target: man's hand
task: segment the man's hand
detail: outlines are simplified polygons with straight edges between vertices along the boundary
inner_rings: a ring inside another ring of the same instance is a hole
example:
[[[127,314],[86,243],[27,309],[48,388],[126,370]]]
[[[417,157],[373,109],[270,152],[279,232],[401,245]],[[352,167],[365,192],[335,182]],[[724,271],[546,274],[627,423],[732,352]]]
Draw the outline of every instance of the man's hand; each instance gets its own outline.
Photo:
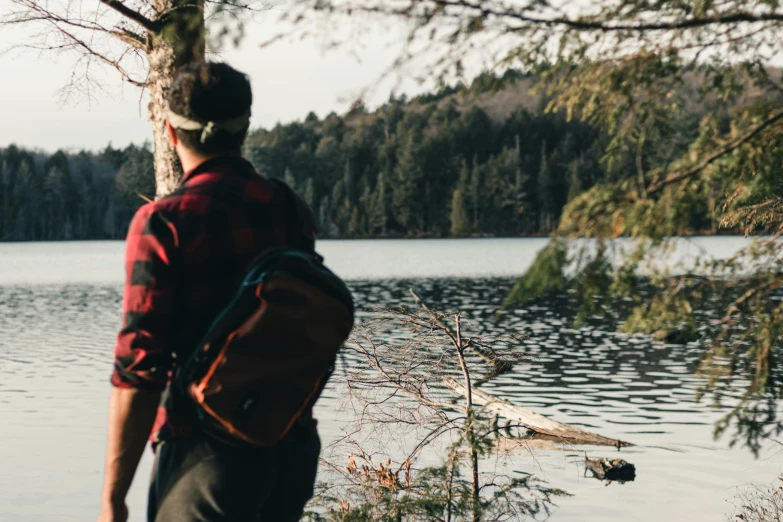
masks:
[[[115,388],[112,391],[110,402],[106,456],[106,462],[101,511],[98,522],[127,522],[128,512],[125,500],[154,423],[160,400],[160,393],[134,389]]]
[[[127,522],[128,518],[128,509],[125,502],[117,503],[103,502],[97,522]]]

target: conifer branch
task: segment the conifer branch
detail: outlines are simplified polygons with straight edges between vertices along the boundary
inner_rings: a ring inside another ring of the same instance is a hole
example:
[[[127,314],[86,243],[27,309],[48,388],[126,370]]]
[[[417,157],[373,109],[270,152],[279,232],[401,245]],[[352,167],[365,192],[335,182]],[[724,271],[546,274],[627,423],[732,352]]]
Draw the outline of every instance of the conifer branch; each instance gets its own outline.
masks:
[[[737,149],[755,138],[766,129],[779,121],[783,120],[783,110],[780,110],[739,138],[731,141],[724,146],[703,158],[700,162],[685,170],[675,170],[662,180],[653,182],[647,189],[646,193],[649,195],[659,191],[667,186],[687,179],[697,174],[714,162]]]

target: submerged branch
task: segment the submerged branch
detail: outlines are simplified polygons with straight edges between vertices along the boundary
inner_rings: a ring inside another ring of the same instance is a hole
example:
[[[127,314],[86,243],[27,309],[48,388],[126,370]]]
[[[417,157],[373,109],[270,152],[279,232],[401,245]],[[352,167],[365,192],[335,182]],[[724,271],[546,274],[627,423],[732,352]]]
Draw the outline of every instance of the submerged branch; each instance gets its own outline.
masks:
[[[490,395],[480,390],[473,389],[471,395],[475,404],[483,405],[485,409],[492,411],[506,418],[517,422],[528,429],[539,434],[567,441],[573,444],[591,444],[621,447],[627,447],[632,445],[630,443],[597,435],[550,419],[531,411],[512,404],[507,401]],[[458,393],[465,395],[469,392],[463,385],[453,379],[446,379],[443,384]]]

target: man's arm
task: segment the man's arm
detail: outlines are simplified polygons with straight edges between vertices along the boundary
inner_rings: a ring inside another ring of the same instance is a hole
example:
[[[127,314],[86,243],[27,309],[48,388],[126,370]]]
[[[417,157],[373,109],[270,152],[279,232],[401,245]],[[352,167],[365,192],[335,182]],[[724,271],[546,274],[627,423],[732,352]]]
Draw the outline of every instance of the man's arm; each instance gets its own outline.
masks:
[[[102,502],[102,509],[113,511],[124,508],[125,500],[154,423],[160,399],[161,393],[130,388],[115,388],[111,392],[108,425],[108,434]]]
[[[162,392],[167,383],[172,364],[172,311],[178,278],[174,264],[178,243],[177,233],[170,221],[150,205],[145,205],[137,213],[131,223],[126,242],[126,281],[123,297],[123,327],[117,338],[109,414],[105,472],[100,522],[124,522],[127,517],[125,499],[154,424]]]

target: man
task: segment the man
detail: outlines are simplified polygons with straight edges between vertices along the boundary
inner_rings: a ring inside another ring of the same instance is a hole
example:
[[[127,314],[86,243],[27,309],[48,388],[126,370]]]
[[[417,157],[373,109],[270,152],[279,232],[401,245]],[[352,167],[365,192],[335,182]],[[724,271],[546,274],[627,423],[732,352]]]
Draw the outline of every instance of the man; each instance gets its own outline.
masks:
[[[148,508],[149,522],[294,521],[300,518],[305,502],[312,496],[320,443],[310,412],[305,413],[290,434],[275,447],[261,448],[207,434],[196,420],[192,402],[173,387],[167,388],[178,360],[183,362],[198,344],[211,322],[230,301],[250,262],[266,248],[287,245],[290,210],[286,195],[239,156],[248,128],[252,95],[247,77],[227,65],[218,63],[197,63],[184,68],[177,75],[168,94],[168,131],[185,173],[180,188],[167,197],[140,207],[131,223],[126,244],[126,283],[123,300],[123,324],[115,350],[115,370],[112,376],[105,477],[99,522],[124,522],[129,514],[124,501],[149,436],[156,454]],[[312,215],[302,201],[298,199],[299,211],[312,231]],[[303,244],[291,246],[313,250],[315,238],[301,234]]]

